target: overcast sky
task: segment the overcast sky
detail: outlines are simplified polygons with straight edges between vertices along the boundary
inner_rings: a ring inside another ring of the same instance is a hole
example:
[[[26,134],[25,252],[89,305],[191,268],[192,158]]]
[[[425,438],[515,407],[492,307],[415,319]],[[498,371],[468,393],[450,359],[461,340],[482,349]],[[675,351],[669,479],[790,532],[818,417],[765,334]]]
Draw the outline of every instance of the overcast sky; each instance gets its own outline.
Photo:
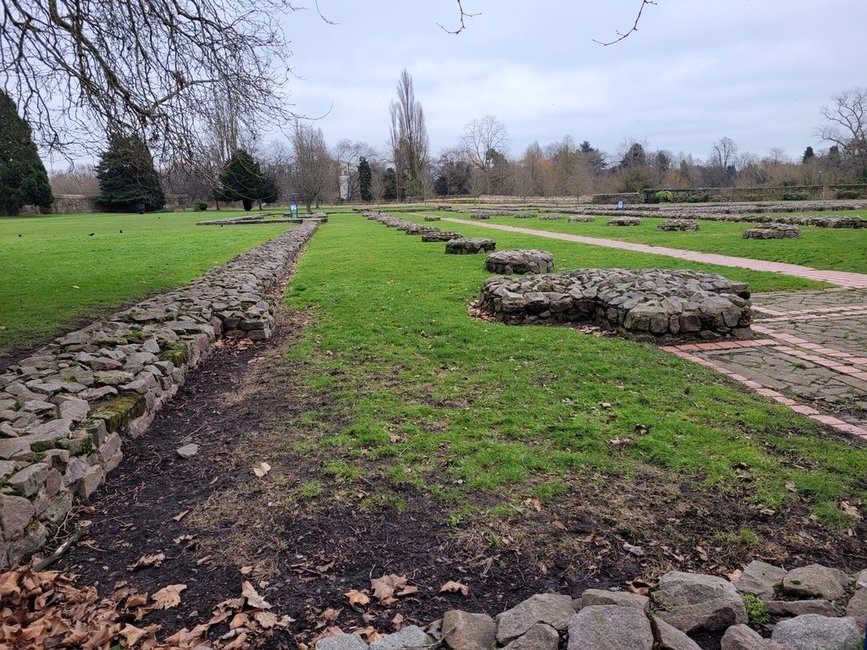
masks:
[[[797,158],[807,146],[822,147],[815,128],[823,122],[819,111],[836,93],[867,84],[867,0],[661,0],[645,9],[638,31],[617,45],[603,47],[592,40],[609,40],[632,24],[641,0],[463,0],[466,11],[480,12],[460,35],[447,34],[437,23],[453,29],[459,24],[455,0],[319,0],[320,11],[336,25],[327,24],[313,11],[297,12],[284,19],[292,43],[294,80],[289,93],[296,112],[309,116],[326,116],[317,122],[331,146],[342,138],[363,141],[383,151],[388,137],[388,108],[403,67],[413,76],[416,96],[425,111],[432,155],[457,144],[467,122],[492,113],[509,128],[511,155],[518,157],[533,140],[545,145],[569,135],[613,154],[625,140],[646,141],[648,147],[707,158],[712,142],[726,135],[742,150],[764,155],[776,147]]]

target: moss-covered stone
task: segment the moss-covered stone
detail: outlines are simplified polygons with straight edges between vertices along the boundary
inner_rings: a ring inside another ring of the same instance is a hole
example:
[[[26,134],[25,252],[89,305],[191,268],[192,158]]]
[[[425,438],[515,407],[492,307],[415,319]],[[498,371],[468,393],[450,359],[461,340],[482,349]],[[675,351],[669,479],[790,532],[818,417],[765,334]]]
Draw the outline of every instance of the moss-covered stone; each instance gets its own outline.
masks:
[[[56,446],[68,450],[72,456],[78,456],[89,453],[93,450],[93,441],[91,435],[85,432],[77,435],[71,438],[59,440]]]
[[[189,350],[186,342],[182,341],[178,341],[171,344],[159,354],[160,360],[169,361],[177,367],[181,367],[189,360]]]
[[[122,432],[126,430],[130,422],[146,412],[146,403],[144,397],[138,394],[126,394],[111,400],[90,412],[91,419],[100,419],[104,421],[108,432]]]

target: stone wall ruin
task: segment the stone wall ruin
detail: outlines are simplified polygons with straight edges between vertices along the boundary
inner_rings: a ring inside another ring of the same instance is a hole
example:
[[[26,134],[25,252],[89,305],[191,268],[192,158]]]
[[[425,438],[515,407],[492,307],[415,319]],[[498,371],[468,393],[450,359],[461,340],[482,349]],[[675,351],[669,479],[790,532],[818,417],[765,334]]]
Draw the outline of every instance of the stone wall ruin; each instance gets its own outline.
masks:
[[[579,323],[595,324],[630,338],[660,343],[681,340],[747,339],[751,337],[752,312],[747,285],[713,274],[687,270],[634,269],[578,269],[570,271],[517,278],[493,277],[484,283],[478,302],[479,307],[497,320],[510,324]]]
[[[132,307],[59,338],[0,373],[0,569],[19,562],[40,549],[70,511],[75,499],[87,499],[122,460],[122,440],[139,436],[147,429],[159,408],[176,393],[190,371],[210,352],[216,339],[223,337],[263,340],[272,335],[279,296],[271,295],[318,226],[309,221],[209,272],[196,281],[141,302]]]

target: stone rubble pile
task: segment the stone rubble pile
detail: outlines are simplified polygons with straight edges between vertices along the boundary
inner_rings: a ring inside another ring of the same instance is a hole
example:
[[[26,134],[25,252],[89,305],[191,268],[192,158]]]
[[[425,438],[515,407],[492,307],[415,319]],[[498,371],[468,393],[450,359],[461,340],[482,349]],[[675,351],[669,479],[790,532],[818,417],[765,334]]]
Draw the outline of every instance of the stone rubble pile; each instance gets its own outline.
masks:
[[[551,593],[535,595],[496,616],[453,609],[424,629],[410,625],[369,645],[357,634],[344,634],[318,640],[315,650],[406,650],[434,647],[446,650],[647,650],[702,650],[693,637],[700,636],[723,650],[861,650],[867,613],[867,568],[854,576],[819,564],[788,570],[755,560],[744,569],[737,583],[717,576],[672,571],[660,577],[657,587],[647,595],[617,590],[586,589],[577,597]]]
[[[621,216],[612,218],[607,221],[607,226],[637,226],[641,225],[641,219],[636,217]]]
[[[446,242],[445,249],[445,254],[476,254],[484,252],[491,252],[495,250],[496,244],[494,240],[482,238],[461,237],[463,238],[455,239]]]
[[[664,231],[694,231],[699,230],[699,225],[697,221],[690,219],[669,219],[657,225],[657,229]]]
[[[631,338],[655,342],[678,340],[712,340],[724,338],[746,339],[751,337],[752,312],[747,285],[716,275],[697,271],[648,269],[578,269],[570,271],[517,278],[493,277],[484,282],[477,305],[496,319],[509,324],[566,323],[589,323],[598,325]]]
[[[485,261],[485,267],[487,271],[504,275],[533,273],[532,274],[548,273],[554,270],[554,262],[553,255],[547,251],[524,249],[522,250],[509,250],[496,252],[488,255]]]
[[[180,388],[188,372],[209,353],[215,340],[221,337],[267,339],[274,328],[277,298],[269,295],[296,259],[319,225],[311,220],[209,272],[196,281],[141,302],[128,309],[59,338],[0,373],[0,568],[16,564],[40,549],[72,508],[74,499],[87,499],[122,459],[122,438],[137,436],[146,430],[158,409]]]
[[[750,238],[759,239],[778,239],[799,238],[801,234],[800,228],[794,225],[779,223],[771,223],[748,229],[743,232],[743,238],[750,239]]]

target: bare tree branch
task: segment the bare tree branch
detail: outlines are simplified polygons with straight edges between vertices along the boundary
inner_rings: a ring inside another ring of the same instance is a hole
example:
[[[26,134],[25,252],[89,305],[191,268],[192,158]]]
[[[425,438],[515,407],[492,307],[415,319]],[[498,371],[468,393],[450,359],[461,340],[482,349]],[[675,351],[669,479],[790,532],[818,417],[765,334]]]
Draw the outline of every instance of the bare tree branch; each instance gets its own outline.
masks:
[[[657,0],[642,0],[636,17],[634,23],[630,29],[623,33],[617,31],[618,38],[607,42],[596,40],[598,39],[593,39],[594,42],[604,46],[608,46],[613,45],[627,38],[633,33],[638,31],[638,25],[641,20],[643,11],[647,5],[657,5]]]
[[[459,10],[460,26],[454,30],[450,30],[439,23],[436,24],[444,31],[448,33],[457,35],[466,29],[465,19],[479,16],[482,12],[472,13],[466,12],[462,4],[462,0],[456,0]]]
[[[109,132],[135,133],[147,142],[157,160],[194,163],[201,135],[222,118],[228,105],[230,117],[245,128],[254,130],[269,121],[278,124],[290,122],[292,115],[281,92],[290,74],[288,45],[275,16],[300,9],[289,0],[0,0],[0,87],[16,100],[42,146],[70,157],[99,152]]]

